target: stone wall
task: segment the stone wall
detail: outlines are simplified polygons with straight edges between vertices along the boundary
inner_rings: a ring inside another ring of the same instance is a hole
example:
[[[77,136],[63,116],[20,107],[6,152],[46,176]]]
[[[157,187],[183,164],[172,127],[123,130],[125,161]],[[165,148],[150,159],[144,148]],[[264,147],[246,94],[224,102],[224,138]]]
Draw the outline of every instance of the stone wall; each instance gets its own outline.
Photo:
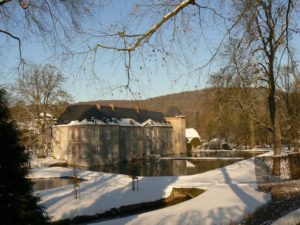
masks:
[[[186,145],[185,131],[186,127],[186,120],[184,116],[179,116],[177,117],[166,117],[165,119],[172,124],[173,129],[172,134],[173,150],[174,154],[178,155],[182,155],[186,154],[187,150]]]
[[[149,154],[172,155],[173,144],[172,127],[137,127],[133,126],[129,127],[124,127],[116,125],[85,124],[87,125],[58,125],[53,127],[52,134],[52,153],[54,158],[59,159],[66,160],[69,165],[85,166],[89,166],[111,164],[115,164],[121,161],[129,161],[133,159],[141,159]]]

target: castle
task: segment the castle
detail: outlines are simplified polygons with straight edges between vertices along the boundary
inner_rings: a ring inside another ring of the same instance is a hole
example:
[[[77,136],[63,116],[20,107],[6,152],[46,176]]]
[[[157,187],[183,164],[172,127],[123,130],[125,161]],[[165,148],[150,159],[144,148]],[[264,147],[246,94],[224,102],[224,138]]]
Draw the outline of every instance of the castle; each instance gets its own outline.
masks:
[[[90,166],[111,164],[115,164],[122,161],[129,161],[135,159],[142,159],[154,154],[165,156],[170,155],[178,155],[186,153],[185,129],[185,117],[181,115],[169,113],[165,115],[159,112],[130,108],[115,107],[114,105],[106,106],[102,106],[98,104],[77,104],[68,106],[58,119],[56,124],[52,129],[52,139],[51,144],[52,150],[52,154],[54,158],[66,160],[69,165],[84,166]]]

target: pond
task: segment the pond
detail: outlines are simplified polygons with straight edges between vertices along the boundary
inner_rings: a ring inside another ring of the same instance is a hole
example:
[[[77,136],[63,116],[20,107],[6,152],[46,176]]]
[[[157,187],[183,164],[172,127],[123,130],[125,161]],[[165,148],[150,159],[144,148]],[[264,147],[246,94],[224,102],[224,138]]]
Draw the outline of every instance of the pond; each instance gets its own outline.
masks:
[[[114,165],[99,166],[95,166],[87,168],[81,168],[94,171],[98,171],[110,173],[115,173],[119,174],[132,175],[132,171],[134,171],[134,174],[138,176],[174,176],[191,175],[205,172],[211,170],[229,165],[246,158],[252,157],[266,152],[262,151],[256,151],[258,152],[250,151],[200,151],[202,152],[193,153],[191,157],[174,157],[162,158],[155,160],[139,160],[134,163],[128,162],[124,162]]]
[[[204,151],[193,153],[191,157],[175,157],[161,158],[154,160],[139,160],[134,163],[128,162],[124,162],[114,165],[87,167],[75,167],[79,169],[121,174],[132,175],[134,170],[134,175],[139,176],[174,176],[191,175],[205,172],[211,170],[229,165],[246,158],[252,157],[265,152],[261,151],[255,152],[247,151]],[[34,183],[34,191],[54,188],[67,185],[73,185],[73,178],[50,178],[48,179],[33,179]]]

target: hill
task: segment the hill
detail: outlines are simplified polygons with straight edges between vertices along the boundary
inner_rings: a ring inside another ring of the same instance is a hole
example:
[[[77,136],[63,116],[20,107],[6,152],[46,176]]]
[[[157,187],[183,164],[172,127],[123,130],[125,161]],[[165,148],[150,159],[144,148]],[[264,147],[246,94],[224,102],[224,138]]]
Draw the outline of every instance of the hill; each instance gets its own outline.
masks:
[[[221,94],[219,90],[212,88],[207,88],[207,89],[171,94],[143,100],[102,100],[86,102],[84,103],[97,103],[103,105],[109,105],[113,104],[114,106],[136,108],[158,111],[164,113],[171,107],[175,107],[179,109],[186,118],[186,127],[193,127],[199,132],[200,136],[207,140],[217,136],[231,139],[235,139],[239,136],[243,136],[244,132],[247,137],[238,137],[242,139],[248,139],[247,134],[248,128],[247,122],[238,109],[232,111],[232,105],[228,100],[228,92],[233,90],[223,89]],[[257,98],[260,105],[260,114],[266,114],[265,93],[266,92],[261,89],[253,89],[252,91]],[[226,104],[231,104],[230,106],[226,106]]]

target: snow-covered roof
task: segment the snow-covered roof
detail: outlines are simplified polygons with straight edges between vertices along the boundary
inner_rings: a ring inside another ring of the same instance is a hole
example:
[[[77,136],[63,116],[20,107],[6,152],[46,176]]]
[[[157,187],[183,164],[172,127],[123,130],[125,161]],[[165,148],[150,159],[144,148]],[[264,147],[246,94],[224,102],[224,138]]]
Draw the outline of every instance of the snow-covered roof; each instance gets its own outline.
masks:
[[[143,127],[147,126],[156,127],[171,127],[171,124],[164,119],[164,115],[162,113],[153,111],[138,109],[130,108],[126,108],[106,106],[101,106],[93,104],[79,104],[77,105],[70,105],[62,114],[57,121],[58,126],[86,125],[90,124],[91,125],[95,124],[102,125],[115,125],[127,127]]]
[[[51,114],[47,112],[45,117],[49,119],[55,119],[55,117]],[[44,113],[42,111],[39,115],[40,117],[44,117]]]
[[[171,124],[167,122],[157,122],[150,119],[149,119],[142,123],[140,123],[134,120],[129,118],[125,118],[119,119],[113,118],[112,121],[106,120],[108,121],[104,121],[96,119],[93,121],[89,121],[86,119],[85,119],[81,121],[75,120],[71,121],[67,124],[59,124],[56,126],[71,126],[90,125],[95,125],[93,124],[100,125],[117,125],[123,127],[143,127],[147,126],[156,127],[171,127]]]
[[[143,126],[141,124],[134,120],[129,118],[123,118],[119,120],[117,120],[117,124],[120,126],[128,126],[139,127]]]
[[[192,140],[193,138],[197,138],[201,139],[197,131],[193,128],[187,128],[185,131],[185,135],[188,140],[188,142]]]
[[[158,123],[162,124],[166,123],[166,121],[163,114],[159,112],[140,109],[130,108],[126,108],[106,106],[102,106],[95,104],[78,104],[76,105],[69,105],[66,109],[57,120],[57,124],[68,124],[72,121],[82,121],[85,119],[92,122],[95,120],[100,120],[106,124],[108,124],[111,122],[119,124],[120,126],[125,125],[132,126],[132,124],[139,126],[146,121],[150,119]]]
[[[90,121],[89,121],[86,119],[85,119],[81,121],[75,120],[76,121],[72,121],[67,125],[81,125],[96,124],[105,124],[100,120],[95,120],[94,122]]]
[[[167,122],[157,122],[150,119],[146,120],[146,121],[142,123],[142,126],[146,127],[145,126],[160,127],[171,127],[171,124]]]

